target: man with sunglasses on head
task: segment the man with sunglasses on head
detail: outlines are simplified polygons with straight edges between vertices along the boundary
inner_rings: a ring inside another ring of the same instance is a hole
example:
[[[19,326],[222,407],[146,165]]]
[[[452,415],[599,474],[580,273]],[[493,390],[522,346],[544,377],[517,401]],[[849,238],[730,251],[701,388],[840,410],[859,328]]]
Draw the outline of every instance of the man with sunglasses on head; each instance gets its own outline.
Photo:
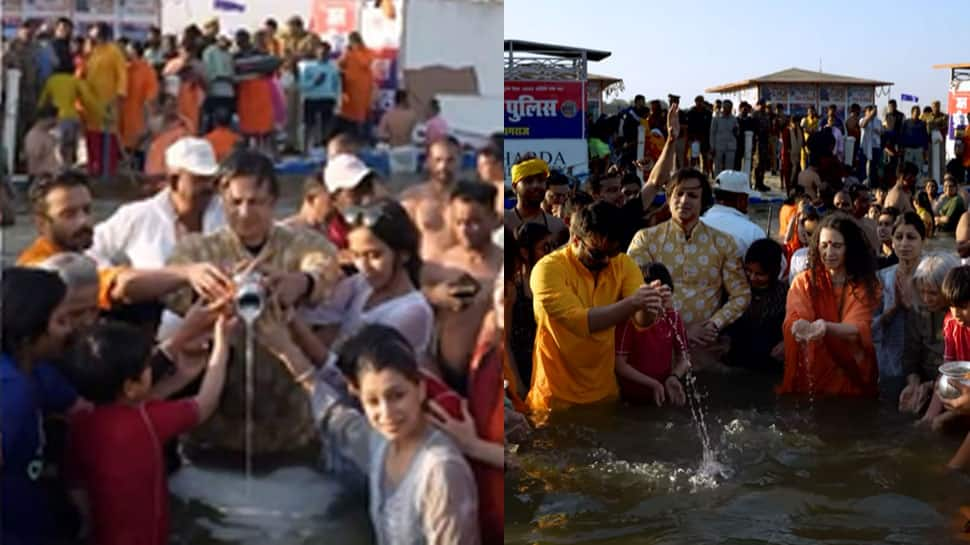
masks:
[[[426,166],[429,176],[429,181],[407,189],[399,195],[399,200],[420,230],[422,235],[421,255],[424,260],[432,259],[454,245],[455,241],[451,235],[446,216],[450,194],[457,180],[461,159],[461,149],[457,140],[451,136],[429,142],[427,153]]]
[[[560,245],[568,235],[567,228],[563,221],[541,207],[547,195],[550,172],[548,165],[544,160],[533,156],[529,156],[521,159],[511,167],[511,175],[513,186],[516,196],[516,205],[513,209],[504,211],[504,226],[514,231],[524,223],[536,223],[545,226],[549,231],[556,246]]]
[[[504,263],[504,253],[492,240],[492,233],[498,221],[493,212],[497,192],[493,186],[471,181],[462,181],[457,184],[451,195],[447,216],[452,236],[459,242],[432,260],[426,261],[422,273],[423,292],[437,312],[437,359],[444,379],[454,388],[464,394],[469,364],[483,318],[491,307],[488,290],[481,288],[492,286]]]
[[[621,251],[619,243],[623,228],[619,208],[601,200],[576,212],[571,221],[571,238],[568,244],[542,258],[533,269],[530,284],[533,293],[537,328],[533,360],[534,374],[527,402],[531,409],[539,413],[564,409],[572,405],[589,404],[615,400],[619,394],[615,373],[614,328],[632,317],[639,328],[651,325],[661,311],[664,298],[669,296],[669,291],[656,284],[644,285],[643,276],[635,262]]]

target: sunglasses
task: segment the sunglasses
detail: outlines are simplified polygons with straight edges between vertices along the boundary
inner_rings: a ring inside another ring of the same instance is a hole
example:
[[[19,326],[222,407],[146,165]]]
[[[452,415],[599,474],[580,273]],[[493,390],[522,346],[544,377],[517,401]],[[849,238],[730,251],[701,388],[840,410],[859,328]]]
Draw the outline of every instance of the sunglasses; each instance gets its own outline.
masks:
[[[343,213],[343,217],[346,223],[351,226],[356,226],[361,225],[368,228],[374,227],[379,220],[384,216],[384,208],[382,204],[368,207],[352,206],[347,208]]]

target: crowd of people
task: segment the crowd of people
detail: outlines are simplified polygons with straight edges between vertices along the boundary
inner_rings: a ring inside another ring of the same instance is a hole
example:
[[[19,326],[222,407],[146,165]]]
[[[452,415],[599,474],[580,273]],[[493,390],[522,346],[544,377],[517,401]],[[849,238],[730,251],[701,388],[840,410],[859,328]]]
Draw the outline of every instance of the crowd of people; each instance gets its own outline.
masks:
[[[897,110],[897,102],[891,99],[881,119],[875,105],[850,104],[848,112],[841,112],[835,104],[828,105],[821,117],[813,105],[803,112],[787,112],[784,105],[758,99],[754,105],[742,101],[736,108],[731,100],[716,100],[713,105],[698,95],[692,108],[679,111],[679,122],[684,128],[674,141],[674,167],[694,166],[711,178],[723,170],[741,170],[745,152],[745,133],[751,132],[751,165],[744,169],[753,172],[752,187],[760,191],[768,191],[765,181],[766,172],[781,178],[781,189],[788,191],[796,184],[808,186],[811,196],[819,200],[821,192],[830,195],[842,187],[842,179],[850,176],[865,183],[870,189],[887,188],[894,182],[897,169],[906,162],[914,163],[922,174],[930,174],[931,148],[934,138],[944,141],[949,127],[949,119],[937,100],[927,107],[912,106],[909,118]],[[604,151],[591,154],[590,171],[601,176],[611,161],[623,168],[630,168],[637,156],[638,131],[642,126],[646,131],[647,146],[645,156],[650,164],[657,160],[667,137],[666,118],[669,106],[660,100],[647,101],[643,95],[636,95],[633,105],[612,116],[601,115],[599,119],[590,121],[591,149]],[[967,169],[970,165],[970,130],[957,141],[954,159],[944,163],[941,144],[936,165],[940,173],[950,174],[961,184],[967,183]],[[846,140],[850,136],[855,143],[846,159]],[[679,103],[679,97],[670,94],[669,104]]]
[[[970,266],[960,264],[970,253],[970,214],[962,174],[947,171],[942,189],[929,177],[916,189],[926,148],[914,151],[908,142],[926,143],[939,123],[917,124],[920,115],[891,121],[902,133],[892,152],[897,161],[873,165],[865,184],[838,158],[832,143],[843,125],[863,131],[861,142],[871,142],[880,123],[871,105],[862,119],[856,106],[844,124],[830,107],[827,120],[785,118],[792,139],[782,136],[781,162],[768,164],[776,153],[756,136],[755,148],[765,159],[753,178],[737,169],[737,129],[729,101],[720,104],[721,113],[712,117],[701,97],[685,116],[674,101],[665,113],[656,101],[649,112],[639,96],[630,115],[646,120],[664,139],[657,158],[636,161],[625,146],[626,120],[602,134],[615,148],[580,187],[536,157],[523,157],[510,167],[516,203],[505,215],[508,341],[505,372],[510,403],[540,426],[553,413],[577,406],[616,402],[654,406],[685,404],[686,373],[755,373],[776,377],[778,395],[811,397],[821,404],[827,396],[861,397],[889,403],[931,428],[969,431],[970,386],[963,386],[959,398],[944,400],[934,393],[940,364],[964,359],[970,346]],[[789,196],[777,213],[778,232],[767,233],[749,217],[748,201],[774,166],[793,169],[785,184]],[[786,157],[790,140],[808,141],[807,170],[818,183],[807,184],[796,153]],[[949,466],[966,469],[970,463],[969,435]],[[760,102],[753,118],[778,121],[786,114]],[[887,130],[868,150],[878,163],[878,148],[893,139]],[[935,235],[944,250],[925,251],[926,240]],[[826,169],[841,164],[831,184]],[[653,202],[659,193],[666,194],[662,206]],[[703,153],[683,156],[684,147]]]
[[[250,146],[274,157],[282,153],[299,153],[322,146],[333,134],[349,133],[368,143],[385,142],[390,146],[423,145],[450,133],[436,100],[412,107],[413,96],[401,88],[386,112],[379,108],[375,54],[365,44],[360,32],[349,33],[346,49],[337,56],[329,43],[306,29],[300,16],[293,16],[282,29],[273,18],[255,31],[240,29],[231,37],[221,31],[218,19],[187,27],[179,37],[151,27],[143,41],[114,37],[112,27],[104,23],[94,24],[84,36],[76,34],[72,19],[60,18],[52,25],[31,20],[23,22],[5,50],[3,69],[21,71],[17,100],[16,169],[35,177],[78,164],[80,143],[91,176],[115,175],[122,163],[128,173],[150,182],[164,175],[164,151],[175,139],[192,134],[210,140],[221,161],[237,146]],[[15,99],[9,89],[4,97]]]
[[[154,32],[144,44],[112,40],[109,28],[97,24],[83,42],[74,40],[71,20],[58,20],[52,38],[26,25],[10,48],[22,56],[7,62],[27,73],[21,98],[25,159],[30,169],[29,204],[38,235],[2,274],[2,342],[0,407],[2,542],[24,544],[71,541],[79,536],[100,544],[166,542],[175,522],[170,521],[167,479],[187,459],[196,467],[220,466],[229,454],[248,452],[258,463],[307,465],[366,486],[376,543],[501,543],[504,516],[502,354],[504,322],[500,219],[503,149],[498,135],[477,151],[477,177],[461,173],[463,151],[434,104],[426,132],[424,182],[397,190],[360,158],[363,147],[381,139],[393,146],[412,144],[419,115],[409,108],[407,90],[397,92],[396,105],[379,120],[370,119],[373,84],[371,55],[355,32],[345,55],[334,65],[327,47],[293,18],[280,38],[272,21],[254,37],[241,30],[232,45],[213,22],[187,29],[180,41]],[[290,75],[296,78],[309,145],[326,147],[326,167],[306,178],[298,211],[287,217],[280,214],[281,183],[276,172],[273,107],[259,102]],[[94,217],[92,180],[144,150],[145,198],[122,204],[107,217]],[[263,310],[255,322],[254,374],[247,379],[241,346],[246,335],[237,299],[253,281],[264,294]],[[87,145],[87,170],[72,168],[81,158],[67,159],[79,136]],[[249,436],[244,413],[248,379],[257,393]],[[40,132],[56,138],[43,158],[34,155]],[[50,52],[48,65],[34,62]]]

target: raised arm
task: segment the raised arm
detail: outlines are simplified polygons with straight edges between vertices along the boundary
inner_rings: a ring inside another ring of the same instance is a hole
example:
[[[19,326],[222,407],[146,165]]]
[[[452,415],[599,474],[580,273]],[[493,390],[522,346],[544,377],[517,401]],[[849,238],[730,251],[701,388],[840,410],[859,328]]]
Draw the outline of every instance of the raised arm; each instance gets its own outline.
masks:
[[[664,147],[645,184],[641,191],[641,196],[644,210],[648,210],[660,189],[665,188],[669,181],[674,158],[676,154],[675,143],[680,132],[680,126],[678,114],[679,110],[679,104],[672,104],[668,112],[667,121],[667,137]]]

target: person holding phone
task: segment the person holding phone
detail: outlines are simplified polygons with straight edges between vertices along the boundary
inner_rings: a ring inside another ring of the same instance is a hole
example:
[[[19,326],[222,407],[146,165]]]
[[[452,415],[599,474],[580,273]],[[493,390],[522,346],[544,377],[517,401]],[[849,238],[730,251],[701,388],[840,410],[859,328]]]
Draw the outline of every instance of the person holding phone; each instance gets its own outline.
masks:
[[[443,378],[460,393],[467,380],[467,368],[483,318],[490,308],[488,295],[482,293],[481,286],[492,286],[504,262],[504,253],[490,238],[498,220],[494,213],[494,204],[497,194],[494,186],[477,182],[464,181],[458,183],[451,193],[448,208],[448,228],[457,244],[426,265],[422,273],[423,292],[437,311],[437,335],[436,356]]]

